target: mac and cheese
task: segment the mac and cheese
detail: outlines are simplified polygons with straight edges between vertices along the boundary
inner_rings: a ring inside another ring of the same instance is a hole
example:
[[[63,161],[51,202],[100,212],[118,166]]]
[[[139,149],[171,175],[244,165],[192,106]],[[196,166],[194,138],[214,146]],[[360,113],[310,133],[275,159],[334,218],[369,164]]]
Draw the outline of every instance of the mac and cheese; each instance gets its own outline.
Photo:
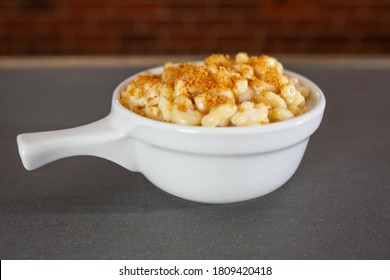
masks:
[[[241,52],[231,59],[228,55],[216,54],[207,57],[202,64],[185,64],[174,65],[170,63],[166,63],[162,74],[154,74],[146,72],[130,82],[122,91],[120,97],[120,103],[130,110],[138,114],[155,120],[185,125],[217,127],[224,126],[245,126],[260,125],[285,120],[306,112],[305,100],[310,94],[309,89],[301,84],[297,78],[284,75],[282,64],[274,58],[267,56],[248,56],[245,52]]]

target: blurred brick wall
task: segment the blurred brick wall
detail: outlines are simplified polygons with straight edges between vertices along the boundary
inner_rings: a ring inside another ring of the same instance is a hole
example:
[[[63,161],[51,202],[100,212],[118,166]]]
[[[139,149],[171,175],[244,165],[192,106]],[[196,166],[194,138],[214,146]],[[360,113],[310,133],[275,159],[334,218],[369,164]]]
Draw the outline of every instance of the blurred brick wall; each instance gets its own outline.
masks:
[[[321,53],[390,54],[390,0],[321,0],[317,1],[303,0],[265,0],[261,1],[245,0],[183,0],[175,1],[139,0],[135,1],[115,0],[110,1],[94,0],[0,0],[0,55],[17,55],[108,54],[158,54],[228,52],[243,50],[256,53]]]

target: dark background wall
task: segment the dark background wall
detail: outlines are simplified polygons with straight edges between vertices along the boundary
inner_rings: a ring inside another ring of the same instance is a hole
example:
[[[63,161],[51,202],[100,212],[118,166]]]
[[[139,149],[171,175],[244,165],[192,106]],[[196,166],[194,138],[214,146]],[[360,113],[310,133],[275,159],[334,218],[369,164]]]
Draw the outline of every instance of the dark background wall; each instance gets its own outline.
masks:
[[[108,1],[96,0],[0,0],[0,55],[67,55],[88,54],[92,55],[133,54],[184,54],[219,52],[234,52],[242,50],[254,53],[264,52],[269,53],[352,54],[390,54],[390,0],[321,0],[317,1],[301,0],[266,0],[262,1],[244,0],[199,0],[177,1],[137,0],[133,1],[117,0]]]

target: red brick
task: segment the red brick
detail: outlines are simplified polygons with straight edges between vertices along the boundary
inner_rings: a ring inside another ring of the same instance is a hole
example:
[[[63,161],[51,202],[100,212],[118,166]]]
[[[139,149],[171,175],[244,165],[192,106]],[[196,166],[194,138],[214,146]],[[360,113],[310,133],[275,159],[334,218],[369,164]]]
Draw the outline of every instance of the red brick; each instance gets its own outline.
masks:
[[[243,49],[258,52],[264,51],[301,53],[310,52],[316,53],[343,52],[365,53],[370,52],[388,53],[390,30],[390,2],[385,0],[364,1],[360,0],[322,0],[318,1],[300,0],[273,1],[269,0],[260,1],[224,0],[177,1],[137,0],[133,1],[119,0],[108,1],[100,0],[60,0],[42,10],[21,5],[22,1],[2,0],[0,5],[0,45],[0,54],[89,54],[146,53],[206,53],[219,50],[229,52]]]

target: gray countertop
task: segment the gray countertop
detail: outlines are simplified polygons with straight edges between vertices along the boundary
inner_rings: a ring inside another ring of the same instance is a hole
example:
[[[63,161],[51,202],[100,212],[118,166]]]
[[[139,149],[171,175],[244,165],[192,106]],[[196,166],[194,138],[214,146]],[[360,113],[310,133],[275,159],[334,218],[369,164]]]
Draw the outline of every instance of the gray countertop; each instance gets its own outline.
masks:
[[[121,167],[102,159],[90,157],[74,157],[55,162],[30,173],[23,168],[18,155],[15,138],[19,133],[58,129],[81,125],[104,117],[109,111],[112,90],[120,81],[143,68],[131,67],[82,67],[0,68],[0,156],[0,259],[390,259],[390,94],[389,90],[390,67],[363,66],[359,67],[348,66],[340,67],[292,64],[287,67],[309,77],[323,89],[327,99],[327,107],[322,125],[312,137],[298,172],[284,186],[266,196],[243,203],[226,205],[206,205],[189,202],[170,195],[156,188],[140,174],[130,172]]]

